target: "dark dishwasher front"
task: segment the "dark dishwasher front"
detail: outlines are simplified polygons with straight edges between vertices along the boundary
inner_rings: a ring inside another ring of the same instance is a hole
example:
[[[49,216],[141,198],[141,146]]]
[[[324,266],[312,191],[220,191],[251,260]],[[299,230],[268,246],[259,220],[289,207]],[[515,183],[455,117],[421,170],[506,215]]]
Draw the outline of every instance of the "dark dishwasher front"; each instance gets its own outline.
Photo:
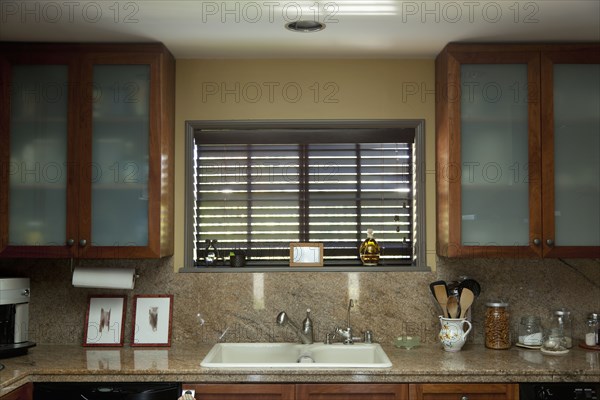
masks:
[[[91,400],[177,400],[181,394],[181,383],[175,383],[121,382],[113,382],[109,383],[101,382],[85,382],[63,383],[47,382],[49,383],[34,383],[34,400],[80,400],[84,399]]]
[[[600,400],[600,383],[520,383],[520,400]]]

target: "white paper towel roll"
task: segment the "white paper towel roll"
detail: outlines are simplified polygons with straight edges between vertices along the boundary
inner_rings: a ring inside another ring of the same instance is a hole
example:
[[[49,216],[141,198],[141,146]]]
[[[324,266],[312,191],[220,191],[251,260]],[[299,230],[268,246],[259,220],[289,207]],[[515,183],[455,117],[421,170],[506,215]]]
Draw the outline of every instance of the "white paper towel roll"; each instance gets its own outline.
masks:
[[[135,269],[131,268],[75,268],[73,273],[72,282],[73,286],[77,287],[94,288],[121,289],[133,289],[135,282]]]

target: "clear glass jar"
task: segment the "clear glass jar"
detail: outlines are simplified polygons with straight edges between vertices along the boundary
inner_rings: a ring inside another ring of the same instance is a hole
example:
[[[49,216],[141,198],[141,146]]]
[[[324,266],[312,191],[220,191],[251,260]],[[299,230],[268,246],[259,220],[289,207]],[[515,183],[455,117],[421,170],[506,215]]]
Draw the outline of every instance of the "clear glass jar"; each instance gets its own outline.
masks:
[[[600,331],[600,324],[599,317],[597,313],[590,313],[587,320],[586,325],[587,326],[585,338],[585,344],[588,346],[593,346],[600,345],[599,337]]]
[[[572,334],[572,323],[570,315],[570,311],[564,308],[554,311],[554,316],[556,323],[555,327],[562,330],[564,338],[566,342],[566,347],[570,349],[573,345]]]
[[[510,316],[508,310],[508,303],[501,301],[493,301],[486,303],[485,330],[485,347],[492,349],[507,349],[511,347],[510,326]]]
[[[563,329],[557,326],[557,322],[554,322],[553,326],[546,330],[544,336],[542,347],[542,351],[551,352],[568,352],[567,341],[564,335]]]
[[[543,341],[543,334],[541,326],[541,318],[537,316],[523,316],[520,321],[519,329],[518,334],[518,343],[522,345],[529,346],[541,346]]]

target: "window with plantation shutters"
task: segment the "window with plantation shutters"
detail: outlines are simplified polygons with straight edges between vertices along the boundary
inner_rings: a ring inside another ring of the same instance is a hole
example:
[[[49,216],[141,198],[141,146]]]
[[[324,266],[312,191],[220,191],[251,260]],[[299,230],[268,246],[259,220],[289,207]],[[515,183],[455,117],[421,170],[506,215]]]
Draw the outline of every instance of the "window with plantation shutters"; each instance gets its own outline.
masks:
[[[416,212],[415,129],[400,127],[271,127],[267,125],[259,127],[211,128],[193,129],[191,179],[192,192],[190,231],[194,266],[203,266],[207,240],[216,240],[216,246],[223,258],[227,259],[231,251],[244,250],[248,266],[288,266],[290,242],[323,242],[325,266],[360,265],[358,249],[369,228],[373,229],[375,237],[382,248],[380,266],[415,265]]]

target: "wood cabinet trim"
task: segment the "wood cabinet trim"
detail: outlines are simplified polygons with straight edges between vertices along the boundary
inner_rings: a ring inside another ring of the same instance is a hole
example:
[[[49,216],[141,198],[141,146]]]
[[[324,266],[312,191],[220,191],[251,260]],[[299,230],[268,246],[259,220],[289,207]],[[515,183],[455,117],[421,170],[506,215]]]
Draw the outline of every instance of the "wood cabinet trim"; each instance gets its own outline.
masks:
[[[503,395],[504,400],[518,400],[519,396],[519,384],[461,384],[454,383],[450,384],[410,384],[410,400],[424,400],[426,395],[450,395],[454,394],[459,395],[481,395],[490,394]]]
[[[0,400],[33,400],[33,383],[29,382],[18,388],[0,397]]]
[[[261,384],[239,383],[237,384],[183,384],[182,390],[196,390],[196,399],[203,399],[197,394],[217,394],[242,394],[246,395],[250,394],[258,396],[259,395],[280,395],[279,400],[295,400],[295,384]]]
[[[408,384],[358,384],[349,383],[345,384],[296,384],[296,392],[297,398],[302,400],[309,399],[311,395],[315,394],[319,395],[336,394],[360,394],[383,395],[392,395],[395,400],[408,400]]]

